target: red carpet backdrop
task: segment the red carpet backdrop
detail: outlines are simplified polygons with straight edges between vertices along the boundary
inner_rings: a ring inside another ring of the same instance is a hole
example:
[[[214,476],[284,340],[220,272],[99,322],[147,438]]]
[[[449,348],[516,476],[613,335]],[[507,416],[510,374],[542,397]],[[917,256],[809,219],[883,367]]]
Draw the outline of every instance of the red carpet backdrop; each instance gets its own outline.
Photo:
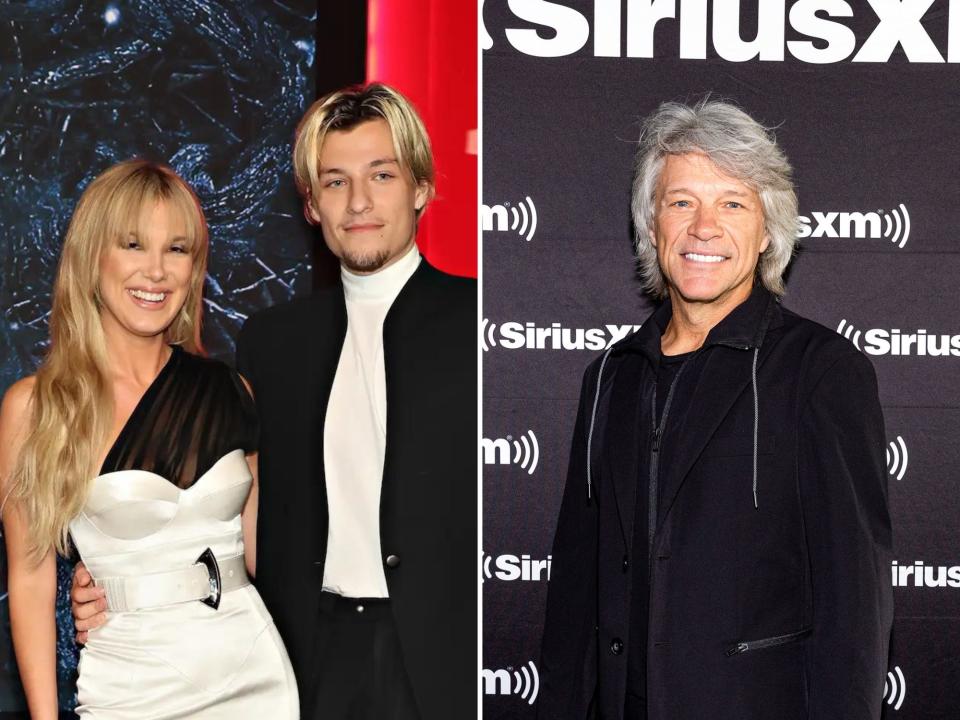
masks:
[[[485,635],[482,686],[485,717],[494,720],[533,718],[539,686],[538,654],[551,559],[549,554],[564,480],[581,375],[591,358],[638,326],[653,308],[637,282],[631,251],[630,182],[639,121],[665,100],[696,101],[705,94],[733,101],[775,131],[794,167],[800,202],[800,250],[788,278],[785,305],[839,332],[869,357],[877,370],[886,421],[889,494],[897,560],[888,573],[895,593],[896,617],[885,694],[885,719],[956,718],[960,702],[960,328],[955,282],[960,270],[956,224],[960,221],[958,117],[960,113],[960,1],[944,0],[846,2],[842,0],[562,0],[489,0],[482,9],[483,86],[484,394],[484,530],[482,568]]]
[[[477,18],[475,5],[470,2],[449,2],[445,0],[368,0],[367,81],[383,81],[400,89],[418,108],[431,139],[437,174],[437,195],[422,220],[417,239],[419,249],[434,266],[450,274],[477,277],[476,215],[477,211]]]

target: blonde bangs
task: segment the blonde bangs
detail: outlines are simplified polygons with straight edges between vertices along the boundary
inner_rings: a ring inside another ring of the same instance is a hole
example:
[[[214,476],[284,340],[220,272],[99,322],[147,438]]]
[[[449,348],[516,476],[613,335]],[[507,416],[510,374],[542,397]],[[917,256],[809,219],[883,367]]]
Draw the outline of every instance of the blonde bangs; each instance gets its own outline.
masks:
[[[129,161],[140,166],[111,184],[110,194],[103,207],[104,223],[103,232],[97,264],[108,243],[121,243],[133,233],[143,238],[147,233],[146,223],[149,213],[158,204],[164,204],[170,214],[181,223],[193,262],[193,269],[189,291],[183,308],[165,333],[166,343],[184,346],[190,352],[204,354],[201,336],[202,328],[202,293],[206,274],[208,247],[208,229],[198,198],[190,187],[168,167],[143,161]]]
[[[319,195],[319,155],[328,127],[329,114],[328,109],[338,95],[335,94],[317,101],[310,107],[301,120],[296,130],[293,152],[293,164],[295,183],[301,196],[307,199]]]
[[[208,238],[207,228],[198,199],[191,189],[169,169],[163,168],[172,177],[144,172],[131,176],[114,187],[102,211],[104,219],[102,253],[106,248],[108,242],[121,242],[134,232],[142,236],[146,234],[146,221],[151,210],[158,204],[165,204],[183,226],[184,236],[190,243],[190,251],[194,261],[200,260],[205,263]]]

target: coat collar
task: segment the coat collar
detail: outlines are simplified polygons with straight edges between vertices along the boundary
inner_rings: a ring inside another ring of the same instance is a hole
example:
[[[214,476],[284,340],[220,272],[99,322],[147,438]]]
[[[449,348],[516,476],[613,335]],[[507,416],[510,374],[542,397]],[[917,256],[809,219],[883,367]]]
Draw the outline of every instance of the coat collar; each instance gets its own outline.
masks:
[[[439,285],[443,285],[445,274],[429,264],[425,257],[420,256],[420,263],[413,273],[404,283],[391,304],[384,322],[386,330],[397,324],[411,323],[416,324],[421,313],[430,312],[434,302],[433,291]],[[339,359],[347,327],[346,301],[342,278],[338,276],[336,283],[314,295],[312,300],[323,325],[333,334],[324,338],[323,349]]]
[[[703,346],[723,345],[740,349],[753,349],[761,346],[768,331],[782,325],[782,312],[775,296],[758,283],[753,288],[747,299],[735,308],[710,331]],[[672,302],[668,297],[647,319],[639,330],[614,346],[613,353],[624,352],[640,352],[656,367],[661,355],[660,342],[672,316]]]
[[[775,297],[761,286],[755,286],[749,298],[734,310],[709,333],[703,349],[714,348],[705,357],[694,392],[698,410],[680,418],[675,436],[677,444],[669,459],[664,455],[665,472],[661,484],[662,501],[658,521],[658,532],[667,517],[691,469],[709,442],[721,427],[738,398],[750,391],[752,373],[751,368],[755,354],[761,368],[769,352],[760,352],[769,331],[783,324],[782,313]],[[761,425],[761,432],[769,431]]]
[[[676,432],[670,432],[681,444],[670,449],[671,458],[663,457],[661,464],[661,500],[658,516],[658,531],[667,516],[690,470],[712,437],[720,427],[736,400],[750,386],[752,351],[759,351],[769,331],[783,324],[782,313],[775,296],[758,284],[754,286],[749,297],[732,311],[711,330],[700,352],[716,347],[727,348],[726,352],[708,352],[694,392],[700,411],[675,420]],[[669,298],[645,321],[641,329],[612,348],[611,353],[640,354],[656,369],[661,356],[660,341],[673,312]],[[617,463],[625,472],[613,473],[615,494],[625,545],[632,534],[632,522],[639,457],[635,452],[625,463]],[[635,405],[638,394],[625,388],[618,393],[630,398]],[[640,376],[626,379],[627,384],[640,382]],[[639,427],[639,412],[633,416],[635,428]]]
[[[424,256],[420,254],[418,266],[403,284],[393,304],[402,299],[406,300],[404,296],[434,285],[442,278],[445,274],[433,267]],[[335,286],[339,299],[344,300],[344,291],[342,277],[338,276]]]
[[[337,283],[316,293],[311,299],[312,315],[311,322],[319,331],[305,333],[300,353],[307,378],[315,387],[312,393],[320,413],[321,428],[346,334],[348,321],[344,289],[338,278]],[[422,319],[436,304],[432,290],[446,276],[428,264],[425,258],[421,258],[420,264],[403,286],[391,305],[384,322],[385,343],[389,345],[400,340],[405,332],[420,325]]]
[[[318,429],[319,437],[313,445],[312,470],[298,475],[305,506],[327,508],[326,485],[324,466],[323,429],[332,389],[346,335],[348,322],[344,290],[340,281],[315,293],[311,298],[312,317],[304,329],[303,338],[297,354],[308,409],[303,411],[311,427]],[[393,379],[402,375],[409,383],[411,375],[421,371],[418,363],[408,363],[401,374],[396,368],[398,349],[413,347],[420,343],[425,347],[435,339],[429,336],[431,325],[423,319],[442,305],[443,298],[436,296],[437,288],[443,288],[446,275],[431,266],[422,258],[420,264],[403,286],[391,305],[384,322],[384,341],[388,399],[387,438],[399,437],[394,426],[400,416],[388,408],[403,405],[394,402],[390,394],[396,391]],[[325,557],[326,535],[316,538],[317,557]]]

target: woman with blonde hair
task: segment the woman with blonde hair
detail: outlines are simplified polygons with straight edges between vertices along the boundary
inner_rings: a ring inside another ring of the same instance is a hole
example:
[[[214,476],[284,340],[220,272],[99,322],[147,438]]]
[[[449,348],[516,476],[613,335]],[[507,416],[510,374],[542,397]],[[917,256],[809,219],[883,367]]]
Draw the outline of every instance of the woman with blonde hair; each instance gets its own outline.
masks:
[[[71,540],[105,596],[109,621],[91,633],[80,657],[77,713],[89,718],[298,718],[297,692],[289,660],[273,622],[248,578],[255,568],[256,480],[256,416],[244,381],[227,366],[204,356],[200,338],[203,283],[206,275],[207,229],[199,204],[191,188],[168,167],[139,159],[117,164],[95,179],[83,193],[66,234],[53,293],[50,350],[36,375],[18,381],[7,391],[0,409],[0,480],[3,486],[10,617],[19,670],[33,720],[57,717],[55,638],[56,553],[66,554]]]

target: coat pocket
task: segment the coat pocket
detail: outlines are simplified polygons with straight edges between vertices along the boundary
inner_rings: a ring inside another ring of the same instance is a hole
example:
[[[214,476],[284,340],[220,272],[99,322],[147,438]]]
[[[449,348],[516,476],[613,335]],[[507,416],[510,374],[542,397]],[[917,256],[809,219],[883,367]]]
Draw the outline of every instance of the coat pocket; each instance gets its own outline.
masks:
[[[725,653],[728,658],[746,652],[778,646],[795,642],[808,636],[812,633],[812,629],[808,628],[792,633],[756,640],[744,641],[737,643],[729,648]]]

